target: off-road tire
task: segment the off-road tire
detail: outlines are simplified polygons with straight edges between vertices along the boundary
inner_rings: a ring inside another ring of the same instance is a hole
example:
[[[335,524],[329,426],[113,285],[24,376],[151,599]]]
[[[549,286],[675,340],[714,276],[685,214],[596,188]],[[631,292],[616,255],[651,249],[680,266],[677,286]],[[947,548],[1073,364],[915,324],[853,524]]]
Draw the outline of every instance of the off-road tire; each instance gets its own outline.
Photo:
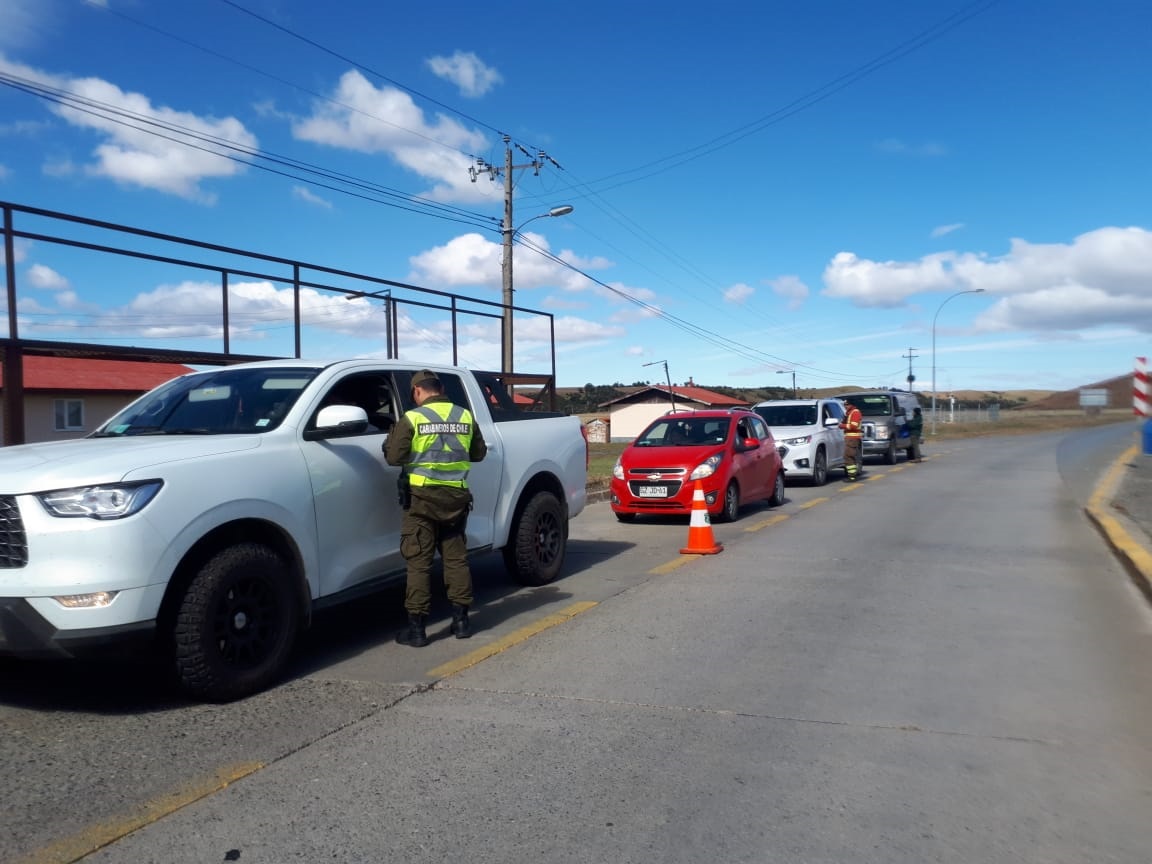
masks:
[[[510,576],[521,585],[538,586],[550,583],[558,576],[564,562],[568,532],[562,504],[552,493],[542,491],[535,494],[521,508],[503,551],[505,566]]]
[[[221,702],[243,697],[266,688],[280,675],[291,652],[300,621],[295,599],[283,561],[271,548],[257,543],[241,543],[219,550],[191,579],[181,597],[172,629],[172,640],[178,684],[189,694],[203,700]]]

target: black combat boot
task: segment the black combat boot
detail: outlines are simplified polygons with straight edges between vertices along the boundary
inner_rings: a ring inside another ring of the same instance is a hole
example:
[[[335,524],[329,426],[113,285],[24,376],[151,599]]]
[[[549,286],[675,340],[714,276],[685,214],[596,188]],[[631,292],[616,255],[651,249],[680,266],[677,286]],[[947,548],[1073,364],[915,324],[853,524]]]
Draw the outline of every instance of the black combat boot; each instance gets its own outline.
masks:
[[[452,604],[452,616],[451,631],[457,639],[465,639],[471,637],[472,631],[469,621],[468,612],[468,607],[460,604]]]
[[[408,613],[408,627],[400,631],[396,636],[396,642],[402,645],[407,645],[413,647],[423,647],[429,644],[425,625],[426,615]]]

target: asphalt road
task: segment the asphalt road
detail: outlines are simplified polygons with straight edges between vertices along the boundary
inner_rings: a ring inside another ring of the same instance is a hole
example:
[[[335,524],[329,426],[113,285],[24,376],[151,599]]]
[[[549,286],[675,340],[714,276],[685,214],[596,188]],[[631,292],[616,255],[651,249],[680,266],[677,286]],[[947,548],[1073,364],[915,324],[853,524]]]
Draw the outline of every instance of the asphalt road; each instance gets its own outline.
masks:
[[[291,680],[265,694],[228,706],[189,705],[169,691],[150,667],[0,664],[0,756],[5,860],[127,862],[428,861],[464,857],[476,862],[929,861],[1147,862],[1152,844],[1152,674],[1147,606],[1079,511],[1097,475],[1131,440],[1118,431],[975,440],[928,447],[924,465],[871,466],[865,483],[791,488],[782,508],[751,508],[734,524],[712,526],[725,549],[720,555],[680,557],[688,529],[683,519],[620,525],[600,503],[575,520],[566,576],[550,587],[515,591],[504,584],[497,555],[476,560],[478,635],[469,641],[440,638],[425,650],[406,649],[389,641],[401,621],[399,593],[389,592],[324,618],[302,646]]]

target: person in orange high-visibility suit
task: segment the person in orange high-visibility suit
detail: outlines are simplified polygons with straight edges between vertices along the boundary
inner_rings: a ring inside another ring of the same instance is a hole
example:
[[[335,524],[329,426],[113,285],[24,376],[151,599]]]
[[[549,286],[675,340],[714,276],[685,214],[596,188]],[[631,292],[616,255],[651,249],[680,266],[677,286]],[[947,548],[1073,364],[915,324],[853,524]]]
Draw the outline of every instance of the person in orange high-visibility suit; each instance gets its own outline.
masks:
[[[850,403],[846,403],[846,414],[839,427],[844,431],[845,445],[844,455],[845,463],[845,479],[850,482],[856,482],[862,473],[862,414],[860,409]]]

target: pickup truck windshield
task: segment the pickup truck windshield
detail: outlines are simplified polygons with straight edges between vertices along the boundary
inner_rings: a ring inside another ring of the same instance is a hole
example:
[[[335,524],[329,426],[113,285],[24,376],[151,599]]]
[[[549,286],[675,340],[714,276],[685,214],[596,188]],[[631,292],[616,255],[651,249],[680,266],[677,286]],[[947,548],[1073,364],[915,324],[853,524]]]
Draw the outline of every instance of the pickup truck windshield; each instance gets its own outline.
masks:
[[[112,437],[132,435],[257,434],[276,428],[319,369],[278,367],[265,368],[226,369],[176,378],[140,398],[102,425],[91,437]]]

